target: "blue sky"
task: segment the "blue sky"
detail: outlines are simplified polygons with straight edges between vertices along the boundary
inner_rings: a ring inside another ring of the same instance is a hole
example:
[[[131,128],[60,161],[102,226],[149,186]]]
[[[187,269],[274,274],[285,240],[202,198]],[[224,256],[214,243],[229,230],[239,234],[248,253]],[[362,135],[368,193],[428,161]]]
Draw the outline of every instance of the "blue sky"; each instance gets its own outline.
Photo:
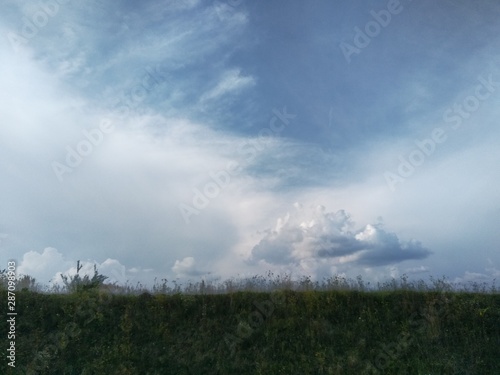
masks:
[[[499,147],[500,55],[500,5],[493,1],[368,1],[332,2],[224,0],[220,1],[41,1],[4,1],[0,24],[0,197],[0,260],[17,259],[20,273],[30,274],[46,284],[60,273],[73,273],[78,259],[91,271],[93,263],[114,281],[151,283],[154,277],[172,279],[223,278],[278,272],[322,278],[336,274],[376,281],[407,274],[414,279],[445,276],[454,281],[491,281],[500,275]]]

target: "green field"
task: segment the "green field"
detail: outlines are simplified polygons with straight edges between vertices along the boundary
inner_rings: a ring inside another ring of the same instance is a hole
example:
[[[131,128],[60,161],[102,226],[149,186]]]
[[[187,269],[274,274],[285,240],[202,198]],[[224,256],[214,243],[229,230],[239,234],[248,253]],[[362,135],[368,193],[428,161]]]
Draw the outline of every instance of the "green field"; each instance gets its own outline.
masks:
[[[442,281],[431,283],[409,283],[404,279],[369,288],[359,279],[355,282],[334,277],[319,284],[306,279],[293,283],[290,278],[271,277],[267,280],[257,277],[251,280],[227,282],[217,285],[191,284],[189,288],[168,288],[165,282],[146,293],[137,288],[117,288],[114,292],[104,291],[101,283],[75,288],[65,293],[36,292],[26,288],[16,291],[16,368],[10,368],[4,355],[1,374],[12,374],[288,374],[500,374],[500,296],[494,288],[456,291]],[[4,287],[0,293],[2,317],[6,317],[7,292]],[[7,325],[2,323],[0,330],[5,353],[8,348]]]

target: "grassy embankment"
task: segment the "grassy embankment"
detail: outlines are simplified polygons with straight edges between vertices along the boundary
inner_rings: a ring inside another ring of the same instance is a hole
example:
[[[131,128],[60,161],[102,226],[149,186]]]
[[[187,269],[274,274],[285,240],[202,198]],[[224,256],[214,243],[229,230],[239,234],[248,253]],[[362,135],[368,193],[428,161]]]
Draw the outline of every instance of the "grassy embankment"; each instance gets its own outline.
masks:
[[[113,294],[93,287],[74,289],[72,293],[41,293],[25,290],[16,292],[16,369],[9,368],[4,355],[1,374],[239,374],[496,374],[500,374],[500,296],[496,290],[469,292],[452,291],[442,280],[429,287],[423,283],[391,282],[368,292],[359,279],[357,284],[340,278],[330,279],[319,285],[304,279],[298,284],[279,277],[272,280],[241,284],[237,287],[227,282],[216,288],[202,283],[183,291],[167,288],[165,283],[147,293]],[[0,328],[4,349],[8,349],[7,326],[4,322]],[[6,291],[2,290],[0,312],[6,317]]]

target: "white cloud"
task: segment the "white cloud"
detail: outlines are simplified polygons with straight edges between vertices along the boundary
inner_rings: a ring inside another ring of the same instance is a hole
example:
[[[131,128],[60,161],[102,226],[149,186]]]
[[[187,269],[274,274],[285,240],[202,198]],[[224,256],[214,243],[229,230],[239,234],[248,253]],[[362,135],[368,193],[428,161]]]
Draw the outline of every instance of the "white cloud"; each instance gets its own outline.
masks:
[[[94,274],[94,267],[100,275],[106,276],[104,283],[109,284],[125,285],[127,284],[133,286],[137,283],[152,286],[154,277],[152,274],[151,269],[145,269],[138,267],[128,269],[116,259],[109,258],[101,263],[97,261],[85,260],[81,260],[79,264],[80,268],[81,269],[77,270],[77,261],[65,262],[65,267],[61,267],[59,271],[53,274],[50,280],[50,285],[64,285],[61,276],[62,274],[71,278],[78,274],[82,277],[87,276],[91,278]]]
[[[203,102],[216,99],[224,95],[231,93],[237,93],[245,88],[251,87],[255,85],[255,79],[251,76],[242,76],[239,69],[231,69],[223,74],[221,78],[219,83],[213,88],[207,92],[202,95],[200,101]]]
[[[428,273],[429,271],[429,267],[423,266],[419,266],[417,267],[413,267],[405,269],[404,273],[407,274],[413,274]]]
[[[28,275],[35,278],[39,283],[47,285],[61,269],[66,269],[72,263],[65,259],[63,255],[55,248],[48,247],[44,249],[42,253],[34,251],[30,251],[24,254],[17,270],[19,274]]]
[[[184,257],[181,261],[177,260],[172,268],[176,275],[181,277],[190,276],[197,276],[207,273],[198,269],[194,257]]]
[[[42,253],[34,251],[30,251],[24,254],[18,269],[19,274],[28,275],[35,278],[39,283],[46,287],[53,283],[62,285],[62,279],[60,278],[61,270],[68,270],[65,272],[72,275],[76,273],[76,267],[71,267],[74,262],[68,261],[56,248],[45,248]],[[90,271],[93,266],[89,265],[81,273],[88,272],[90,275]]]
[[[350,217],[343,209],[334,213],[326,211],[325,207],[319,206],[312,210],[305,209],[301,206],[296,204],[294,210],[283,218],[278,219],[276,226],[268,230],[258,244],[254,246],[249,261],[253,262],[264,261],[270,264],[284,265],[299,264],[305,261],[316,263],[322,259],[332,265],[375,267],[399,263],[406,260],[425,258],[431,253],[416,240],[401,241],[396,234],[384,230],[378,225],[367,224],[362,230],[354,230],[354,224]]]
[[[242,7],[240,6],[242,1],[231,1],[233,2],[224,1],[224,2],[216,0],[214,3],[213,7],[220,21],[228,23],[231,22],[240,23],[244,23],[248,20],[246,14],[242,11]]]

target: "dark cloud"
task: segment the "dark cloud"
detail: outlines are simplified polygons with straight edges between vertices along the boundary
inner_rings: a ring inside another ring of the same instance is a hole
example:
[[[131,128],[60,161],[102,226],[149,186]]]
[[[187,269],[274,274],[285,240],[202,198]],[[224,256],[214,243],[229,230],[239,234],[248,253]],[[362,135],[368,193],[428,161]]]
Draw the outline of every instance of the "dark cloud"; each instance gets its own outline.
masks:
[[[413,239],[406,242],[400,240],[396,234],[388,232],[370,225],[367,225],[364,231],[357,235],[358,241],[366,245],[366,251],[364,251],[358,261],[360,265],[379,266],[397,263],[407,260],[411,260],[424,259],[432,253],[419,242]]]

